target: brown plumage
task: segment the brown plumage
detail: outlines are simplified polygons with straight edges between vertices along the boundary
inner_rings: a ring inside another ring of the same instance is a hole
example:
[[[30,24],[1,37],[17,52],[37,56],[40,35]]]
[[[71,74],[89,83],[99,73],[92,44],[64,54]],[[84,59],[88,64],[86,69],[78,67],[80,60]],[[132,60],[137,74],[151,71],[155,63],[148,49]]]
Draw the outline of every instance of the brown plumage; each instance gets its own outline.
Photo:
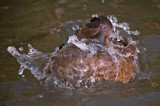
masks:
[[[88,51],[84,51],[82,50],[78,47],[71,43],[67,44],[61,49],[57,52],[57,56],[51,56],[50,60],[45,69],[49,74],[48,73],[48,78],[54,78],[58,81],[56,83],[71,87],[72,88],[78,87],[83,86],[81,85],[88,86],[96,82],[100,82],[104,80],[113,81],[119,81],[124,83],[128,83],[129,81],[135,77],[136,72],[140,71],[139,70],[138,57],[136,50],[136,46],[134,44],[130,44],[122,41],[113,40],[109,39],[110,34],[112,30],[112,26],[111,22],[105,17],[101,16],[96,18],[91,19],[90,23],[85,24],[83,27],[78,30],[77,35],[79,39],[85,38],[89,39],[96,38],[98,39],[100,43],[104,45],[106,49],[103,51],[99,51],[95,54],[93,56],[89,56],[89,55]],[[109,45],[108,47],[109,42],[111,42],[117,45],[123,45],[124,47],[122,48],[118,46],[113,47],[115,48],[113,49],[119,52],[112,55],[109,51]],[[120,55],[125,55],[127,54],[131,54],[127,56],[122,56]],[[90,40],[87,41],[90,42]]]

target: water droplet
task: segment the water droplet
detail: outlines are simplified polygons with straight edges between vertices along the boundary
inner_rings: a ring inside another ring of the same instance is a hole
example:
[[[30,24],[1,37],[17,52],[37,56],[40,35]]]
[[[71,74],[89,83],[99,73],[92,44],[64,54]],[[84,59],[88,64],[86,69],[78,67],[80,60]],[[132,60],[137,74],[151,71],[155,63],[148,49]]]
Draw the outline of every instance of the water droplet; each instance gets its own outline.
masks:
[[[80,83],[83,81],[81,80],[76,81],[79,83]]]
[[[21,47],[20,46],[19,51],[23,51],[23,47]]]
[[[92,18],[95,18],[93,17],[97,18],[100,16],[97,14],[92,14]]]
[[[39,94],[38,93],[37,98],[43,98],[44,95],[43,94]]]
[[[59,32],[62,30],[60,29],[55,30],[58,32]]]
[[[14,46],[9,46],[7,49],[7,50],[11,55],[15,57],[19,57],[21,55],[16,49]]]
[[[86,4],[84,4],[83,7],[84,10],[86,10]]]
[[[79,29],[79,25],[75,25],[75,26],[71,28],[74,30],[78,30]]]
[[[139,35],[140,33],[140,32],[136,30],[137,31],[133,31],[132,34],[135,35]]]
[[[102,3],[106,2],[104,1],[106,0],[101,0]]]
[[[22,65],[21,64],[19,71],[19,75],[22,75],[24,70],[25,70],[25,67]]]
[[[90,82],[94,83],[95,81],[95,79],[92,75],[90,78]]]

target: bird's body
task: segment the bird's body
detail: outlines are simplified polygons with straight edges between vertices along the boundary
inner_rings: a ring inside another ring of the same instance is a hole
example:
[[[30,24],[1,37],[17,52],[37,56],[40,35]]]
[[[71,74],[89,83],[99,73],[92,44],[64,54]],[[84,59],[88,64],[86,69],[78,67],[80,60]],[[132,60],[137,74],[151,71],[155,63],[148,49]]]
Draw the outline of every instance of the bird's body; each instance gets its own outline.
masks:
[[[135,73],[139,71],[138,56],[136,49],[136,45],[124,42],[126,43],[124,44],[123,42],[115,40],[109,40],[109,37],[112,30],[112,25],[110,21],[105,17],[99,16],[101,17],[91,19],[90,23],[87,24],[77,31],[77,36],[80,42],[81,41],[85,38],[86,38],[85,42],[84,43],[85,47],[89,49],[87,50],[83,49],[75,44],[73,43],[68,43],[62,48],[56,52],[56,56],[51,56],[50,60],[45,69],[49,74],[48,75],[50,78],[53,77],[55,78],[58,84],[63,84],[72,88],[83,86],[88,86],[96,82],[100,82],[104,80],[113,81],[119,81],[124,83],[128,83],[129,81],[135,77]],[[93,54],[92,46],[94,50],[95,49],[96,49],[94,53]],[[98,42],[96,42],[92,39],[97,39]]]

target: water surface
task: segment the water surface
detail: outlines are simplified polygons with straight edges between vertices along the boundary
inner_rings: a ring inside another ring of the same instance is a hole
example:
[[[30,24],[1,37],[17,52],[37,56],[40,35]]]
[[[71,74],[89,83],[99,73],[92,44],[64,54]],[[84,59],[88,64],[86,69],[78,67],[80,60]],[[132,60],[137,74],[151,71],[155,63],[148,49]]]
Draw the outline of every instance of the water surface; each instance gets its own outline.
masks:
[[[160,66],[160,13],[159,15],[160,7],[160,1],[158,0],[87,0],[81,0],[77,1],[73,0],[38,0],[40,1],[32,0],[0,0],[0,50],[1,48],[0,57],[0,105],[4,104],[9,105],[114,105],[160,105],[160,78],[159,80],[160,72],[159,73]],[[135,40],[139,40],[139,46],[147,48],[139,54],[140,60],[140,68],[143,73],[141,79],[136,79],[127,84],[118,83],[114,84],[108,84],[108,86],[104,86],[104,89],[97,89],[97,92],[89,93],[87,92],[92,92],[86,89],[86,92],[81,93],[81,90],[76,91],[76,90],[71,91],[69,90],[59,90],[52,88],[52,86],[49,87],[39,81],[33,76],[29,70],[25,70],[22,76],[18,75],[19,65],[15,58],[10,55],[7,51],[7,47],[12,45],[18,48],[23,47],[25,53],[27,50],[27,45],[30,44],[36,49],[45,53],[49,53],[53,51],[56,46],[60,46],[62,43],[67,41],[68,37],[72,32],[72,27],[76,24],[85,22],[85,20],[90,19],[92,14],[97,14],[105,16],[112,15],[116,16],[120,22],[128,22],[132,30],[140,30],[140,36],[132,36]]]

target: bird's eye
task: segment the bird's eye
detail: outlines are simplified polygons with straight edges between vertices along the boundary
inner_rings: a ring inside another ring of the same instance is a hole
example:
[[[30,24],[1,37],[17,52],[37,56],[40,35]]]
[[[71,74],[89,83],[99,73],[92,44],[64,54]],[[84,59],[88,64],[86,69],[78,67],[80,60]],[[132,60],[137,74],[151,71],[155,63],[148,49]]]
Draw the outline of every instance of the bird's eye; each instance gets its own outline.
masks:
[[[99,26],[99,22],[98,21],[94,21],[93,23],[92,21],[92,26],[95,28]]]
[[[86,26],[90,28],[98,28],[99,26],[99,18],[95,18],[95,17],[91,19],[89,24],[88,22],[86,25]]]

